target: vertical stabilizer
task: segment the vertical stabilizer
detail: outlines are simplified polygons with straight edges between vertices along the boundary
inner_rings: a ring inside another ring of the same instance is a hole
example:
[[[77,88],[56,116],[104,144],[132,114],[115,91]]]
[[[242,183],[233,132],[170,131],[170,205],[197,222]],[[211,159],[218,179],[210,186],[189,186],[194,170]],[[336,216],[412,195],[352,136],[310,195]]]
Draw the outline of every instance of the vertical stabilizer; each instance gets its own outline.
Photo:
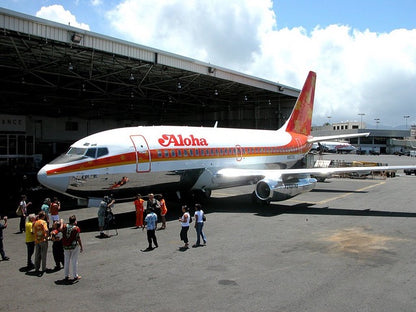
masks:
[[[316,77],[316,73],[311,71],[310,71],[292,112],[287,123],[286,130],[288,132],[293,132],[304,135],[309,136],[311,131],[312,116],[314,99]]]

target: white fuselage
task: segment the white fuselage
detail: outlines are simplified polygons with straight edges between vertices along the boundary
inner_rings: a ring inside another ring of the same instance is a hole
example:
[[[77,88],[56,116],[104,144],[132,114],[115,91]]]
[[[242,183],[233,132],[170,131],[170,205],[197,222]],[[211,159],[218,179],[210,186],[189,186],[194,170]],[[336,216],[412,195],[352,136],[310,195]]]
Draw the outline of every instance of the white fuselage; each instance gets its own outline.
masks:
[[[262,130],[232,129],[193,127],[155,126],[153,127],[133,127],[114,129],[94,134],[75,142],[67,153],[41,169],[38,176],[40,182],[51,189],[78,197],[97,197],[109,191],[123,193],[132,192],[147,192],[178,191],[198,189],[208,190],[251,183],[244,177],[223,178],[216,175],[219,169],[228,168],[274,169],[290,167],[306,154],[310,147],[304,136],[296,136],[281,130],[274,131]]]

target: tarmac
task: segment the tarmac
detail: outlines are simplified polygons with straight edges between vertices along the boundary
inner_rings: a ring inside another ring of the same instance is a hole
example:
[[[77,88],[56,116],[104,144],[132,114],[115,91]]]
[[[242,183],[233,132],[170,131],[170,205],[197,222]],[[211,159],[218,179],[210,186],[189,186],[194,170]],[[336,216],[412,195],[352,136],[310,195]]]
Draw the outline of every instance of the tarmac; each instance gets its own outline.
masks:
[[[204,229],[207,239],[207,246],[182,250],[180,238],[179,207],[177,203],[167,201],[169,217],[166,230],[156,231],[159,248],[146,252],[140,251],[147,247],[146,231],[134,228],[135,216],[133,202],[117,203],[113,211],[116,217],[118,235],[111,229],[109,238],[98,239],[97,208],[73,208],[61,211],[60,215],[66,222],[71,214],[76,214],[85,251],[79,257],[79,269],[82,279],[75,283],[63,283],[64,272],[49,270],[40,277],[24,270],[26,263],[26,248],[24,234],[17,234],[18,218],[10,218],[8,227],[4,232],[4,247],[10,261],[0,261],[0,311],[46,311],[75,309],[79,311],[330,311],[414,311],[416,304],[416,235],[415,176],[407,176],[400,172],[395,178],[353,179],[329,179],[310,192],[282,202],[275,202],[268,206],[259,206],[252,203],[250,197],[255,186],[249,186],[213,191],[212,196],[203,206],[207,219]],[[379,162],[394,164],[415,164],[416,158],[393,156],[378,156]],[[48,250],[47,268],[54,268],[51,243]],[[330,155],[329,157],[363,159],[357,155]],[[191,227],[188,236],[192,245],[196,238],[195,230]]]

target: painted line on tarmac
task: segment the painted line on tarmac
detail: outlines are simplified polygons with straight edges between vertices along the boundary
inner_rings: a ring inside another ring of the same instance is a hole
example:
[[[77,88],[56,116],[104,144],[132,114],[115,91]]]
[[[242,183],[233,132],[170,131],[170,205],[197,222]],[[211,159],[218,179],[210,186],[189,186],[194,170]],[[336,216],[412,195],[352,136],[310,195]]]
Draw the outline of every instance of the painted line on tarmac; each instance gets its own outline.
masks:
[[[295,200],[291,199],[287,201],[291,201],[299,203],[303,203],[307,202],[316,205],[320,205],[325,204],[332,201],[344,198],[351,195],[356,192],[366,191],[367,190],[383,184],[387,182],[385,181],[381,181],[378,183],[374,184],[357,189],[350,192],[333,197],[331,197],[327,199],[316,202],[306,201]]]

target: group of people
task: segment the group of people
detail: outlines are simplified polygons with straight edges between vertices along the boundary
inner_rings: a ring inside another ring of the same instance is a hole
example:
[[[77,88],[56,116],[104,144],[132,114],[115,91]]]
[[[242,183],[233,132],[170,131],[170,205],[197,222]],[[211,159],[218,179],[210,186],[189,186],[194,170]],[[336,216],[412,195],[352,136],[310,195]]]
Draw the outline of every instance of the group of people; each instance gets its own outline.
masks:
[[[166,204],[163,198],[160,201],[155,199],[153,194],[149,194],[146,211],[147,213],[143,223],[137,223],[137,219],[142,222],[141,216],[143,213],[143,205],[144,201],[139,194],[135,201],[136,211],[136,227],[140,227],[144,228],[146,225],[147,231],[148,247],[143,251],[149,251],[158,248],[158,244],[156,234],[158,216],[155,211],[155,210],[159,208],[161,217],[162,225],[160,229],[166,229],[166,213],[167,211]],[[207,241],[203,228],[206,218],[204,213],[200,204],[195,204],[195,213],[194,215],[195,223],[194,227],[196,231],[197,237],[196,243],[191,247],[198,247],[204,245],[206,245]],[[183,204],[182,209],[182,216],[178,219],[181,224],[180,238],[184,243],[183,249],[189,249],[189,244],[188,233],[190,225],[193,221],[187,206]],[[203,244],[201,244],[201,239],[202,237]],[[137,217],[138,213],[140,217]]]
[[[80,229],[77,225],[76,216],[72,215],[66,224],[59,217],[60,203],[56,196],[53,200],[46,198],[37,215],[28,212],[27,208],[32,202],[26,202],[26,196],[22,195],[18,208],[22,213],[19,225],[19,232],[25,232],[27,251],[27,271],[35,270],[35,274],[41,276],[47,269],[46,261],[49,241],[52,241],[52,250],[56,271],[64,267],[65,280],[69,280],[71,267],[74,282],[82,277],[78,273],[78,254],[83,251],[83,247],[80,235]],[[166,229],[166,220],[167,208],[165,200],[161,195],[156,196],[150,193],[145,201],[139,193],[134,201],[136,215],[136,228],[147,229],[148,246],[144,251],[149,251],[159,247],[156,236],[156,230]],[[206,245],[207,241],[203,228],[206,217],[199,203],[195,204],[194,225],[197,236],[196,242],[192,247]],[[108,237],[104,232],[106,218],[114,206],[115,200],[110,196],[105,196],[100,204],[98,212],[98,221],[100,237]],[[188,231],[193,221],[188,206],[182,205],[182,216],[178,219],[181,225],[180,238],[184,243],[183,249],[189,249]],[[5,253],[3,246],[3,230],[8,227],[6,215],[0,223],[0,254],[3,260],[9,260]],[[162,223],[161,227],[157,228],[158,219]],[[24,218],[24,227],[20,226]],[[34,264],[32,260],[33,254],[35,254]]]
[[[196,243],[191,247],[197,247],[202,246],[201,241],[201,237],[204,245],[206,245],[207,241],[205,234],[203,231],[204,222],[207,220],[200,204],[196,203],[195,206],[195,211],[194,216],[195,222],[194,227],[196,231],[197,237]],[[183,249],[188,249],[189,247],[188,231],[189,231],[190,224],[193,221],[191,215],[190,217],[189,209],[186,205],[182,205],[182,210],[183,214],[181,218],[178,219],[181,224],[181,228],[180,237],[184,244]]]
[[[162,195],[156,195],[156,196],[152,193],[150,193],[147,200],[144,200],[140,194],[137,195],[134,201],[134,203],[136,214],[136,220],[135,224],[136,228],[144,228],[145,216],[148,211],[152,210],[160,219],[162,224],[159,230],[163,230],[166,229],[166,220],[167,208],[165,200]]]
[[[47,253],[49,241],[52,241],[52,251],[55,264],[54,270],[60,270],[62,263],[64,270],[65,280],[69,280],[70,274],[70,266],[72,269],[73,281],[78,280],[82,277],[78,273],[78,254],[83,251],[83,247],[80,235],[80,228],[77,226],[76,215],[69,216],[69,222],[65,224],[62,218],[53,222],[51,228],[49,228],[45,211],[41,210],[38,215],[30,214],[25,225],[27,252],[27,272],[35,268],[35,274],[41,276],[47,269]],[[33,264],[32,260],[32,256],[35,252],[35,260]]]
[[[20,233],[25,232],[25,239],[27,250],[27,262],[26,271],[30,271],[34,269],[36,275],[41,276],[47,269],[47,254],[49,241],[52,241],[52,252],[55,263],[55,271],[59,270],[64,267],[65,280],[69,280],[70,274],[70,266],[72,270],[73,281],[81,279],[78,273],[78,254],[83,251],[82,241],[79,234],[81,229],[77,226],[75,214],[71,216],[68,223],[64,223],[63,219],[59,219],[59,212],[61,208],[58,198],[54,197],[52,201],[49,197],[45,199],[37,215],[33,213],[28,214],[28,208],[32,203],[27,201],[27,197],[23,194],[16,212],[20,217],[19,228]],[[35,254],[34,262],[32,262],[32,255]],[[6,227],[8,222],[5,222]]]

